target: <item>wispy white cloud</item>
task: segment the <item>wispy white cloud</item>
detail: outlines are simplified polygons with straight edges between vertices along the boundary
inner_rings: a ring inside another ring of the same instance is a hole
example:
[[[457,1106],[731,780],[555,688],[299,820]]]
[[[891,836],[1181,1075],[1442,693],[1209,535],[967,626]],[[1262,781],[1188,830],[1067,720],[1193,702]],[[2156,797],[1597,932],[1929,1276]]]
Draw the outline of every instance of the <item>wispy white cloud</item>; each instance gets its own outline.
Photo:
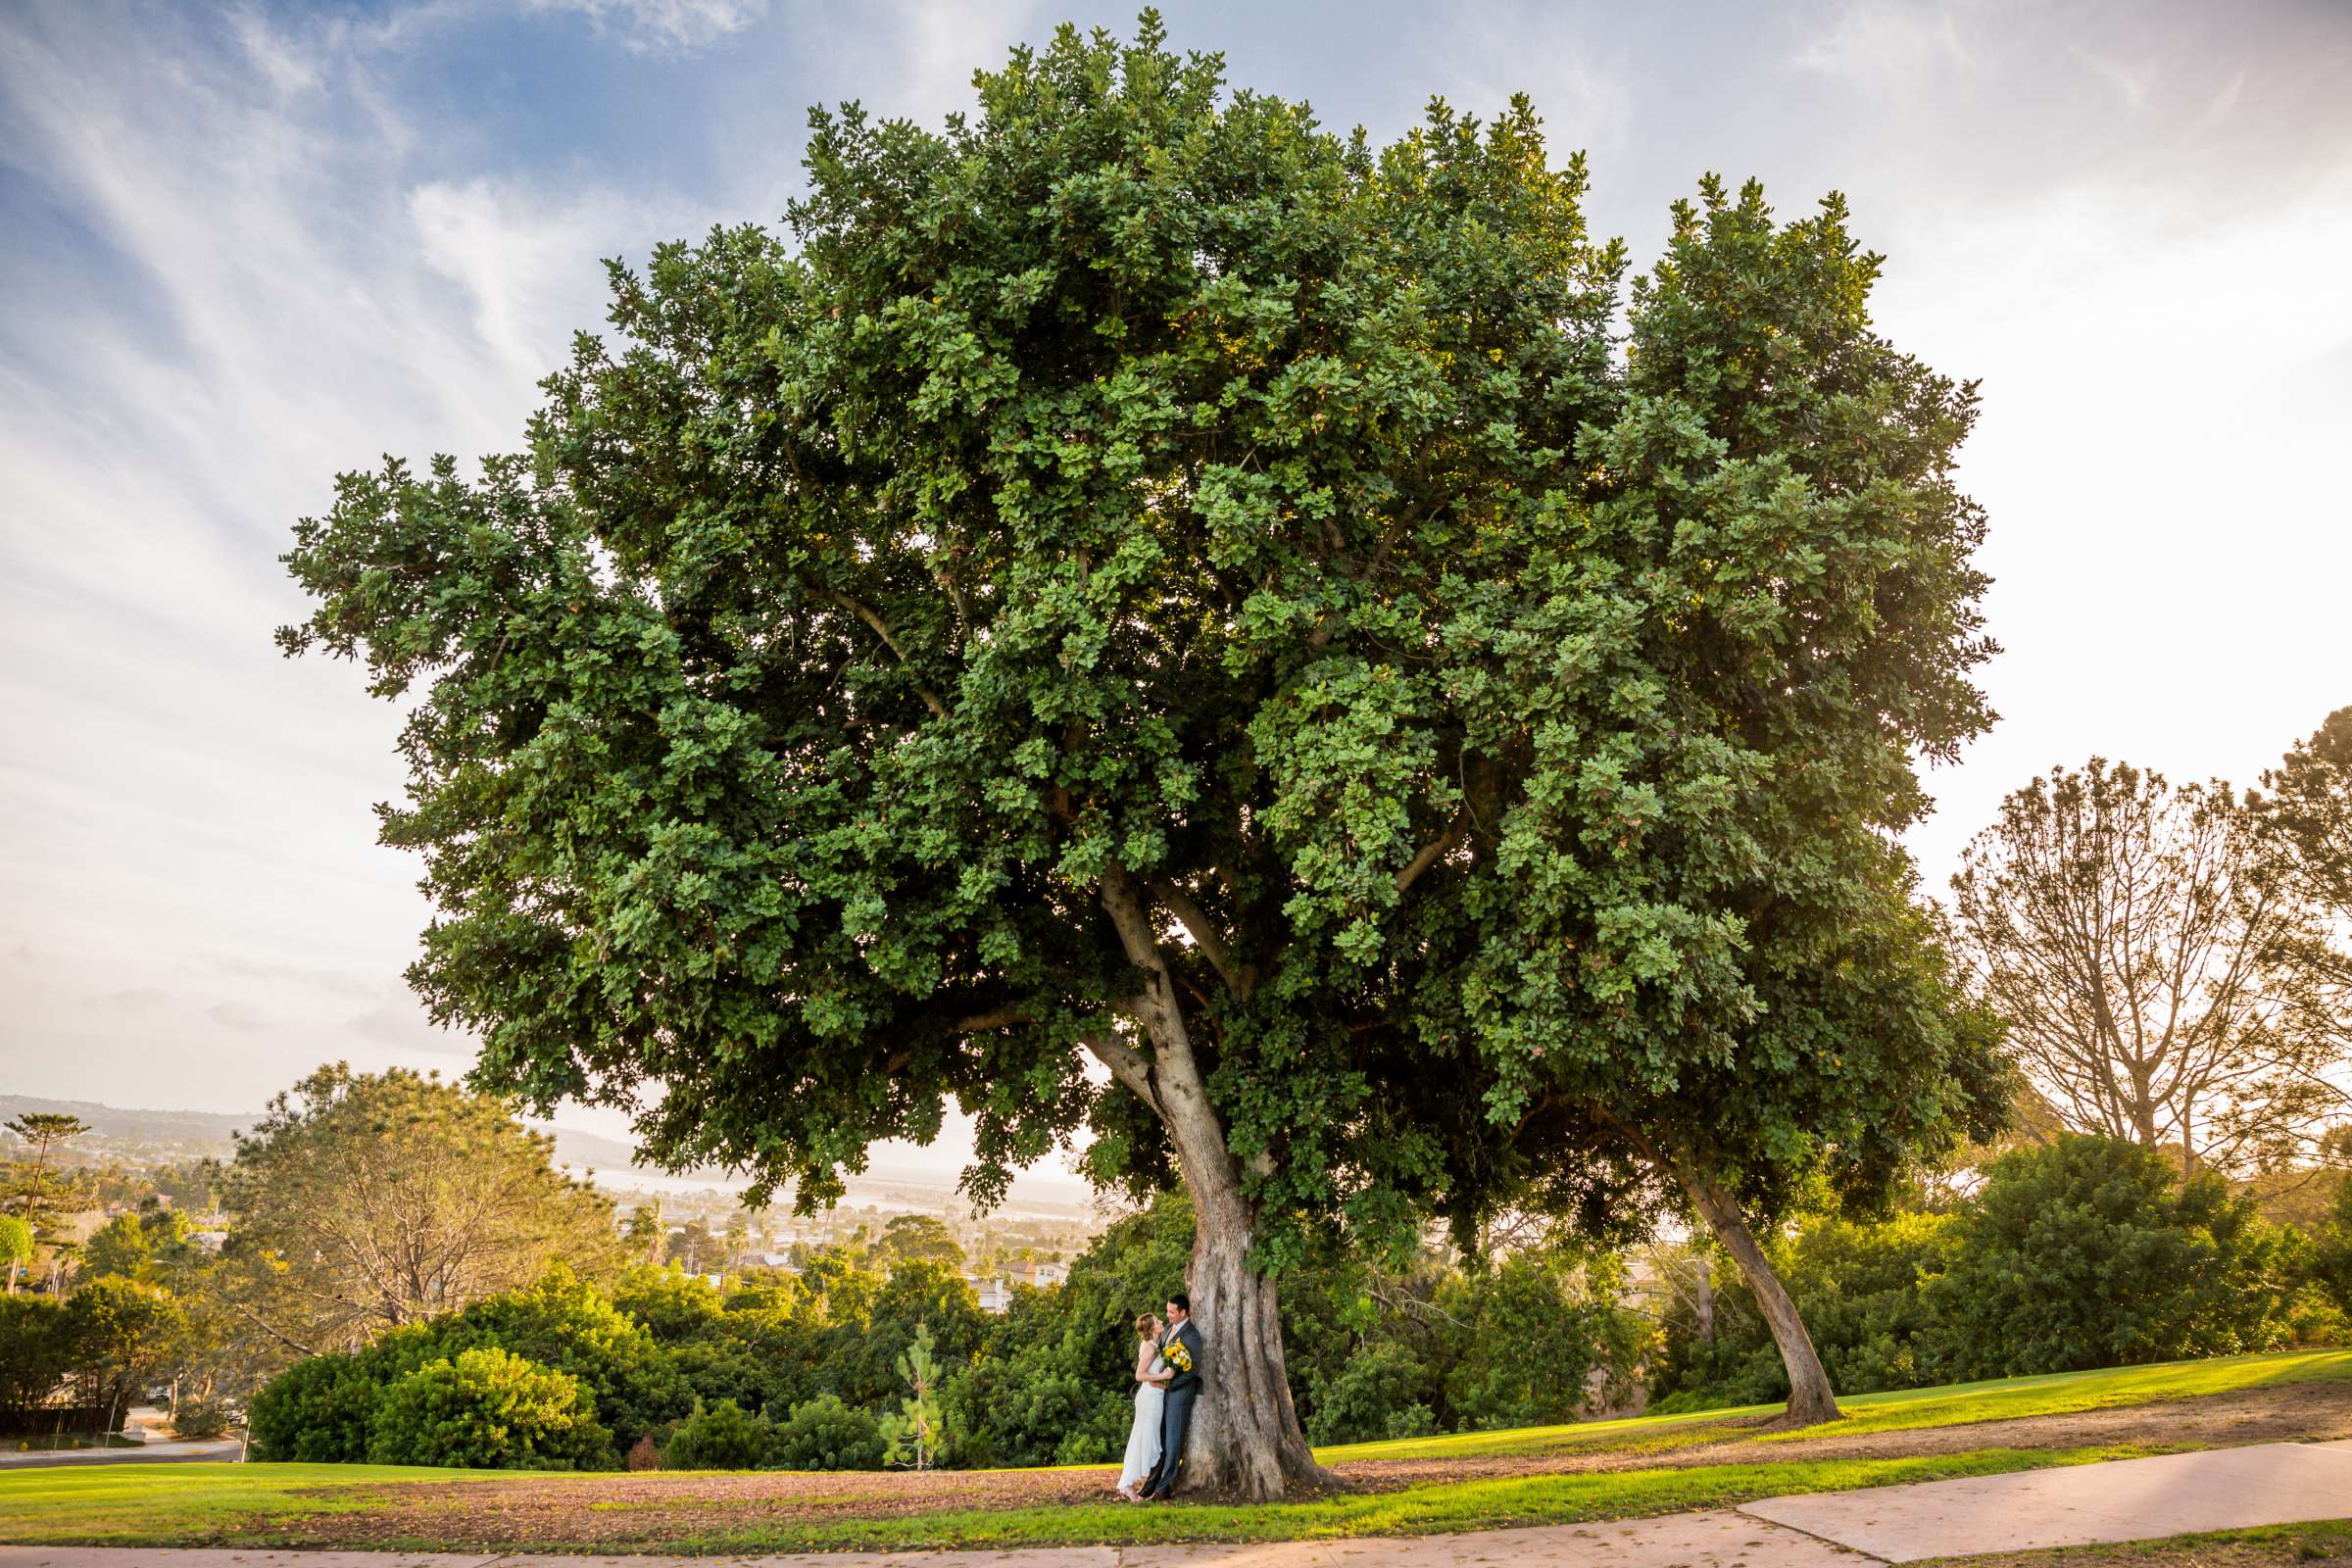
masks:
[[[323,509],[332,473],[392,452],[475,454],[513,446],[540,377],[603,313],[602,255],[633,255],[718,215],[667,192],[625,192],[601,179],[459,172],[438,129],[403,112],[384,31],[274,22],[259,11],[159,14],[139,27],[63,6],[0,14],[0,154],[83,234],[81,259],[118,281],[78,287],[71,275],[9,324],[0,383],[0,861],[10,867],[0,929],[44,949],[0,1034],[12,1080],[76,1072],[82,1051],[151,1055],[162,1041],[228,1031],[243,1102],[360,1038],[447,1058],[453,1038],[429,1030],[399,980],[427,915],[410,861],[374,846],[370,802],[399,795],[394,710],[363,701],[348,667],[277,657],[269,634],[304,609],[274,561],[296,516]],[[221,1093],[222,1066],[167,1051],[145,1089],[206,1104]],[[153,1005],[91,1010],[77,1000],[132,989],[164,994]],[[261,986],[249,1000],[207,995],[203,974],[237,974]]]
[[[605,188],[554,194],[510,181],[479,176],[460,182],[431,180],[409,189],[405,206],[416,256],[434,274],[458,286],[476,345],[497,361],[508,385],[529,385],[550,368],[571,330],[594,319],[584,313],[583,283],[592,278],[602,285],[599,256],[642,252],[649,242],[713,216],[673,203],[638,200]]]
[[[543,12],[569,12],[586,16],[600,33],[613,38],[632,51],[654,55],[681,55],[704,49],[762,19],[767,10],[766,0],[524,0],[528,10]]]
[[[1792,63],[1802,70],[1846,78],[1887,93],[1916,91],[1924,80],[1940,74],[1967,69],[1973,61],[1955,12],[1947,7],[1895,0],[1859,0],[1845,6],[1793,52]]]
[[[2076,55],[2093,74],[2112,88],[2130,110],[2137,111],[2146,106],[2151,88],[2149,70],[2086,49],[2077,49]]]
[[[1594,19],[1510,0],[1504,4],[1467,5],[1449,14],[1432,33],[1430,62],[1454,109],[1487,118],[1500,112],[1514,93],[1528,92],[1544,120],[1547,144],[1560,154],[1589,149],[1604,156],[1618,146],[1634,122],[1639,74],[1630,68],[1622,46],[1609,38]]]
[[[259,1030],[267,1026],[268,1016],[258,1004],[244,999],[230,999],[214,1004],[205,1009],[206,1016],[223,1027],[246,1032]]]

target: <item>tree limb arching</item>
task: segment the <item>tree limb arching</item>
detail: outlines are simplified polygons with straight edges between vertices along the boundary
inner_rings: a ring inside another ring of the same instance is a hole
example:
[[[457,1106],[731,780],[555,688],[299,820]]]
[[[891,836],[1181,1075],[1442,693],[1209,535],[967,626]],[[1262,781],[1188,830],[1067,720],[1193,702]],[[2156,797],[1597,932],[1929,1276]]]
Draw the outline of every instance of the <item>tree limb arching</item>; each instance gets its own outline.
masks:
[[[1222,932],[1185,890],[1167,879],[1155,879],[1149,884],[1151,892],[1174,914],[1192,940],[1195,947],[1216,971],[1230,992],[1238,999],[1248,1000],[1256,977],[1249,967],[1236,961]]]
[[[911,668],[911,661],[887,625],[876,612],[838,589],[826,589],[826,594],[832,601],[855,615],[872,630],[899,660],[902,665]],[[941,699],[928,688],[918,682],[912,688],[937,718],[947,718],[948,710]]]
[[[1408,890],[1417,879],[1456,845],[1471,824],[1469,810],[1466,803],[1455,814],[1442,834],[1421,848],[1407,864],[1396,873],[1395,884],[1399,896]]]

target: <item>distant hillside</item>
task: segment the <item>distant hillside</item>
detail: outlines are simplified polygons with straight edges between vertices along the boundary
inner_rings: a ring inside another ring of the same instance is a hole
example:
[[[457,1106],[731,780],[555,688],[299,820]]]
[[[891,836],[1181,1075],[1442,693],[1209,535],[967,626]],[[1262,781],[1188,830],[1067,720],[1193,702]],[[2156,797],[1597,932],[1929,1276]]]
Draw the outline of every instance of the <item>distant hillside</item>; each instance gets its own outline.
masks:
[[[91,1133],[72,1146],[86,1154],[142,1159],[226,1157],[233,1153],[233,1134],[258,1124],[263,1112],[233,1113],[122,1108],[93,1102],[0,1095],[0,1121],[27,1113],[61,1113],[74,1115],[92,1127]],[[554,1129],[557,1162],[577,1168],[618,1172],[632,1167],[635,1150],[619,1141],[560,1125]],[[552,1129],[536,1123],[540,1132]]]
[[[81,1118],[93,1131],[70,1146],[84,1161],[121,1159],[140,1163],[177,1162],[207,1157],[226,1158],[233,1153],[233,1133],[253,1127],[263,1114],[120,1108],[92,1102],[0,1094],[0,1121],[30,1113],[65,1113]],[[578,1172],[595,1170],[603,1187],[674,1189],[685,1185],[737,1186],[724,1172],[710,1168],[673,1176],[638,1166],[630,1144],[570,1127],[534,1124],[555,1136],[557,1162]],[[847,1182],[849,1202],[932,1209],[955,1200],[955,1178],[939,1170],[882,1159]],[[1032,1170],[1015,1179],[1009,1207],[1076,1215],[1091,1212],[1092,1195],[1082,1182],[1053,1170]],[[0,1148],[14,1148],[15,1138],[0,1131]]]
[[[59,1113],[76,1116],[93,1128],[90,1135],[74,1146],[86,1152],[116,1155],[129,1153],[133,1149],[154,1151],[140,1157],[184,1159],[230,1153],[233,1132],[252,1126],[260,1114],[125,1109],[85,1102],[51,1100],[0,1094],[0,1121],[30,1113]],[[0,1133],[12,1145],[16,1140]]]

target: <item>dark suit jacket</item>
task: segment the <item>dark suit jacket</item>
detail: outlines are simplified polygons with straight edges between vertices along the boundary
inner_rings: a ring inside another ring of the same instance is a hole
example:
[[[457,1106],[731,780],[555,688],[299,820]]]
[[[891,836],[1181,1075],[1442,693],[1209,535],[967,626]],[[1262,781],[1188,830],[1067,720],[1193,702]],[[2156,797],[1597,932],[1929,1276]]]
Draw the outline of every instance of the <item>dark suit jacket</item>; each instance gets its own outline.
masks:
[[[1182,1344],[1193,1359],[1193,1370],[1188,1373],[1178,1372],[1167,1386],[1167,1392],[1172,1395],[1185,1390],[1196,1390],[1200,1386],[1205,1368],[1203,1348],[1200,1336],[1189,1318],[1171,1333],[1163,1343],[1173,1342]]]

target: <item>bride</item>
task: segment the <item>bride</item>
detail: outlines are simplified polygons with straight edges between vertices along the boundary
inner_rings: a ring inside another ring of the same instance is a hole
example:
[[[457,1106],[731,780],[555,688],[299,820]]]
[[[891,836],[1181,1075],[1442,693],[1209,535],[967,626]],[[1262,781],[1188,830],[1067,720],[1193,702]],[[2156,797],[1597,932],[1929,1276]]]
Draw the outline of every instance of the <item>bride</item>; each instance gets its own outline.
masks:
[[[1172,1374],[1159,1352],[1163,1326],[1156,1314],[1144,1313],[1134,1321],[1139,1343],[1135,1370],[1136,1390],[1134,1419],[1119,1477],[1118,1494],[1132,1502],[1137,1496],[1136,1489],[1150,1476],[1159,1456],[1165,1386]]]

